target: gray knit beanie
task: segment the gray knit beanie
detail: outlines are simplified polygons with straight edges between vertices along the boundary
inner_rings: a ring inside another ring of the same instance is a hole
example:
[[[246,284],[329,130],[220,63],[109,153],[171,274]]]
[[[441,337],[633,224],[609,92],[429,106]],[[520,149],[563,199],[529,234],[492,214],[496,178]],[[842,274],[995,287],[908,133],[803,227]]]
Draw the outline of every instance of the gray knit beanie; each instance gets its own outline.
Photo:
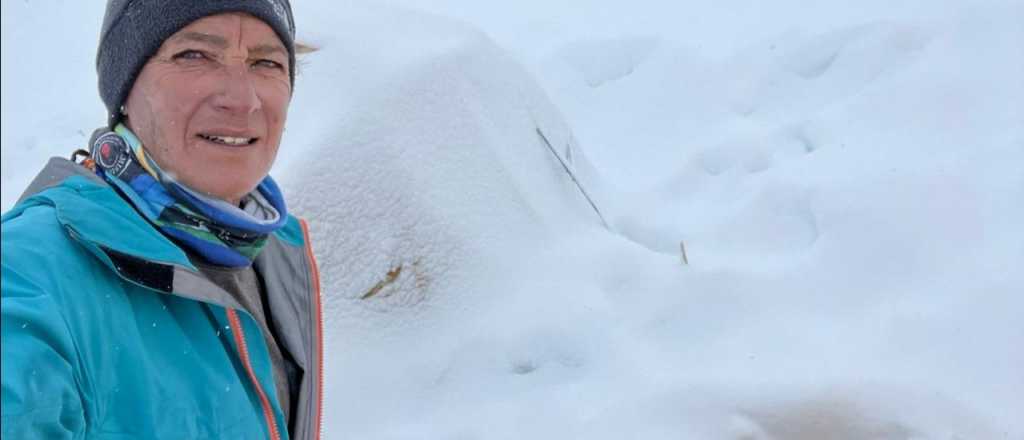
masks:
[[[166,39],[195,20],[215,14],[231,12],[242,12],[250,14],[267,23],[276,33],[289,53],[289,77],[294,87],[295,58],[294,41],[295,29],[289,0],[108,0],[96,60],[100,95],[108,111],[108,124],[112,129],[121,119],[120,108],[133,86],[137,76],[145,64],[158,50]]]

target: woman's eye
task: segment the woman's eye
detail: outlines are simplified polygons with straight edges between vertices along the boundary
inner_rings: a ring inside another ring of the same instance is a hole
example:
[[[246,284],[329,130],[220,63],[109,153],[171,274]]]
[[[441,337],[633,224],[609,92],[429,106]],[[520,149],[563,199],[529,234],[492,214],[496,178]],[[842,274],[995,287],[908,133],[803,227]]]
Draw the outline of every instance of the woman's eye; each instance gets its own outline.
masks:
[[[205,54],[200,51],[194,50],[185,50],[174,55],[172,58],[175,59],[198,60],[206,58]]]
[[[262,59],[255,62],[254,65],[255,66],[274,69],[283,70],[283,65],[275,61],[267,59]]]

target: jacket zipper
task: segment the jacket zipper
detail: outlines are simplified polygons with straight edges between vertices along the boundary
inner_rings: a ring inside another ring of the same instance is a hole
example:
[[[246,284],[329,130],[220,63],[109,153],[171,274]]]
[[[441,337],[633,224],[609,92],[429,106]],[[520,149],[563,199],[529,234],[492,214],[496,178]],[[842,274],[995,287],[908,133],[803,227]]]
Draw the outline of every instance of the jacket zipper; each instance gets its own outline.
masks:
[[[238,348],[241,360],[260,400],[264,416],[267,422],[271,440],[280,440],[280,436],[271,405],[258,380],[251,365],[243,328],[237,313],[234,309],[227,308],[226,313],[231,326],[236,330],[232,332],[236,343]]]
[[[321,439],[323,435],[322,419],[324,371],[323,346],[323,322],[320,279],[318,266],[312,248],[312,242],[308,224],[304,219],[300,219],[300,224],[304,235],[306,252],[310,263],[310,269],[314,290],[313,303],[316,320],[315,337],[316,349],[318,359],[317,372],[316,406],[314,417],[314,423],[316,435],[316,439]]]

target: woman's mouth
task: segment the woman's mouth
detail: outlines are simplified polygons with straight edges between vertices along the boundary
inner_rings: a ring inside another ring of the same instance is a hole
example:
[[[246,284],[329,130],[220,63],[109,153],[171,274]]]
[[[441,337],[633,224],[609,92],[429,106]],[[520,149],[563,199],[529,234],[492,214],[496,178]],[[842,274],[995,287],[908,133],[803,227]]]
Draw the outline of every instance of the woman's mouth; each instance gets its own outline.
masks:
[[[259,138],[251,137],[240,137],[226,136],[207,134],[198,134],[197,136],[205,140],[222,145],[233,146],[242,146],[249,145],[257,141]]]

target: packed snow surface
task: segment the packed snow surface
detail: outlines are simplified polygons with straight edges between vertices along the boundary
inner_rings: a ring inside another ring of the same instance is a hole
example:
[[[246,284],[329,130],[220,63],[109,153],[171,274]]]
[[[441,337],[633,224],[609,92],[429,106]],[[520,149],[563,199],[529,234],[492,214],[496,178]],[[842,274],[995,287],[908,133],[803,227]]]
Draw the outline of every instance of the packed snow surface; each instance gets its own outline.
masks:
[[[431,439],[579,438],[584,439],[1024,439],[1024,110],[1024,3],[1019,1],[777,2],[562,1],[480,2],[465,0],[355,2],[295,1],[299,38],[320,48],[302,60],[286,135],[275,170],[294,211],[310,220],[323,273],[329,351],[325,427],[326,438]],[[7,210],[49,155],[68,156],[103,119],[92,62],[102,11],[98,4],[47,0],[2,3],[2,206]]]

